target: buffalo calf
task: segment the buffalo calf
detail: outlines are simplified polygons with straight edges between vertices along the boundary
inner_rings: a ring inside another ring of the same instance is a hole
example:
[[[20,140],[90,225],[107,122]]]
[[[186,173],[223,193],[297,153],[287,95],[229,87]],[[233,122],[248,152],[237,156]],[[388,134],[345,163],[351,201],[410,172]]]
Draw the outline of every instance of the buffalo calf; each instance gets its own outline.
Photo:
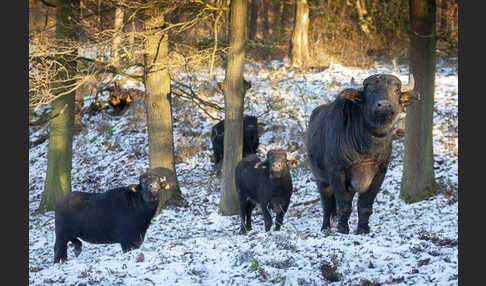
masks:
[[[235,171],[235,181],[238,194],[241,222],[240,234],[244,234],[251,229],[251,213],[257,203],[259,204],[263,213],[265,227],[265,231],[269,231],[272,224],[272,220],[269,209],[273,209],[277,213],[275,221],[275,230],[280,230],[284,216],[289,206],[290,200],[292,193],[292,181],[288,166],[295,162],[292,160],[288,160],[285,150],[269,150],[265,161],[261,162],[255,154],[250,155],[241,160],[237,165]]]
[[[55,229],[56,239],[54,249],[54,263],[67,260],[67,244],[70,240],[74,244],[76,257],[81,253],[82,246],[81,239],[87,242],[98,244],[105,243],[120,243],[123,252],[139,247],[142,243],[147,229],[157,209],[159,198],[159,191],[170,188],[170,184],[156,175],[146,173],[140,176],[138,185],[133,185],[112,189],[102,193],[71,192],[57,201],[55,211]]]
[[[258,122],[257,117],[248,115],[245,114],[243,124],[243,158],[250,154],[256,154],[257,149],[259,145]],[[213,161],[216,165],[223,159],[224,151],[224,120],[222,120],[212,127],[211,139],[214,155]]]
[[[383,182],[390,160],[392,148],[392,140],[395,135],[396,127],[400,112],[404,110],[405,106],[419,100],[420,96],[413,88],[413,77],[411,77],[409,86],[405,87],[397,77],[392,75],[379,74],[368,77],[364,80],[362,89],[344,89],[333,102],[316,107],[311,114],[306,142],[308,154],[312,172],[316,179],[324,215],[323,218],[322,231],[330,228],[330,215],[337,214],[338,220],[338,232],[349,233],[348,220],[351,212],[352,200],[355,193],[359,193],[358,206],[358,224],[356,234],[368,233],[370,229],[368,224],[374,200]]]

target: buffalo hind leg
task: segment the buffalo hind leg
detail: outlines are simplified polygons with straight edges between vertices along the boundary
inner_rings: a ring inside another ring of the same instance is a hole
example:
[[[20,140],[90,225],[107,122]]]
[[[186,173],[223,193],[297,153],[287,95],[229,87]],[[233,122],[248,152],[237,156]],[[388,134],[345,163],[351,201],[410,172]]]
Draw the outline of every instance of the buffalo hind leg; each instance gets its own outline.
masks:
[[[79,239],[75,238],[71,240],[69,240],[73,243],[74,247],[74,253],[77,258],[80,254],[82,250],[82,243]]]
[[[238,191],[238,198],[240,214],[240,229],[239,234],[246,234],[248,230],[247,228],[247,224],[248,206],[249,202],[244,197],[241,193],[240,190],[236,190]]]
[[[337,230],[339,233],[348,234],[349,230],[348,222],[352,209],[352,203],[354,192],[350,192],[346,189],[345,184],[345,180],[344,173],[345,172],[341,171],[336,173],[332,180],[331,185],[336,201],[337,207],[338,225]]]
[[[335,198],[331,187],[327,184],[321,181],[317,181],[317,185],[320,196],[321,205],[323,212],[323,221],[321,231],[326,231],[330,229],[330,218],[332,215],[336,215],[336,209]]]

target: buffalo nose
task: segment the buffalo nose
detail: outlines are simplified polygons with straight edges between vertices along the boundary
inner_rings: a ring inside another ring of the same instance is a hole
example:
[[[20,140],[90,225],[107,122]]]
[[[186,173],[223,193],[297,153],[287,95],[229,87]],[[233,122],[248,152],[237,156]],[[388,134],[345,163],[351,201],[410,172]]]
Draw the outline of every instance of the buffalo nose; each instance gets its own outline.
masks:
[[[393,109],[391,103],[387,100],[381,100],[377,102],[375,106],[376,107],[376,111],[381,113],[382,112],[389,112],[393,111]]]

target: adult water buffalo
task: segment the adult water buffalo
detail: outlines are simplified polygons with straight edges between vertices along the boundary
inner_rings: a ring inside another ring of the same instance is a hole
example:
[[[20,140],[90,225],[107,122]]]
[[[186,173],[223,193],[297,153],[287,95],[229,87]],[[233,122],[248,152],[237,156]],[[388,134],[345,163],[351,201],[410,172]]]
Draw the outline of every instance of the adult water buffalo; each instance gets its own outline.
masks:
[[[54,263],[67,260],[67,244],[70,240],[74,244],[76,257],[80,254],[82,249],[82,243],[79,239],[95,244],[106,243],[120,243],[123,251],[127,252],[131,249],[140,247],[144,239],[145,234],[151,220],[155,214],[159,200],[159,192],[170,188],[171,184],[158,176],[147,172],[140,176],[138,185],[133,185],[112,189],[102,193],[72,192],[57,200],[55,211],[55,229],[56,239],[54,249]]]
[[[400,112],[404,110],[405,106],[416,101],[420,100],[420,95],[413,88],[414,83],[412,75],[408,86],[402,86],[401,82],[396,76],[384,74],[375,74],[363,80],[363,89],[344,89],[333,102],[316,107],[311,114],[307,136],[307,150],[313,174],[315,176],[323,210],[323,218],[322,231],[330,229],[330,217],[337,214],[338,222],[337,230],[341,233],[349,233],[348,220],[351,213],[352,201],[355,192],[359,192],[358,207],[358,225],[356,230],[357,234],[369,233],[369,217],[372,212],[372,204],[383,182],[391,156],[392,142]]]

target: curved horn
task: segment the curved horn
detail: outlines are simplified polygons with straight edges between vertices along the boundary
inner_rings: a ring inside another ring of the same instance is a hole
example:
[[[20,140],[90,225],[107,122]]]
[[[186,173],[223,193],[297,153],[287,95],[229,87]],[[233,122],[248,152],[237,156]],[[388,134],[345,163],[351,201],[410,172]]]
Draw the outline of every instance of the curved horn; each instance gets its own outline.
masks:
[[[412,73],[409,73],[409,83],[406,85],[402,85],[401,90],[401,92],[404,92],[409,91],[414,89],[415,81],[414,83],[414,78]]]

